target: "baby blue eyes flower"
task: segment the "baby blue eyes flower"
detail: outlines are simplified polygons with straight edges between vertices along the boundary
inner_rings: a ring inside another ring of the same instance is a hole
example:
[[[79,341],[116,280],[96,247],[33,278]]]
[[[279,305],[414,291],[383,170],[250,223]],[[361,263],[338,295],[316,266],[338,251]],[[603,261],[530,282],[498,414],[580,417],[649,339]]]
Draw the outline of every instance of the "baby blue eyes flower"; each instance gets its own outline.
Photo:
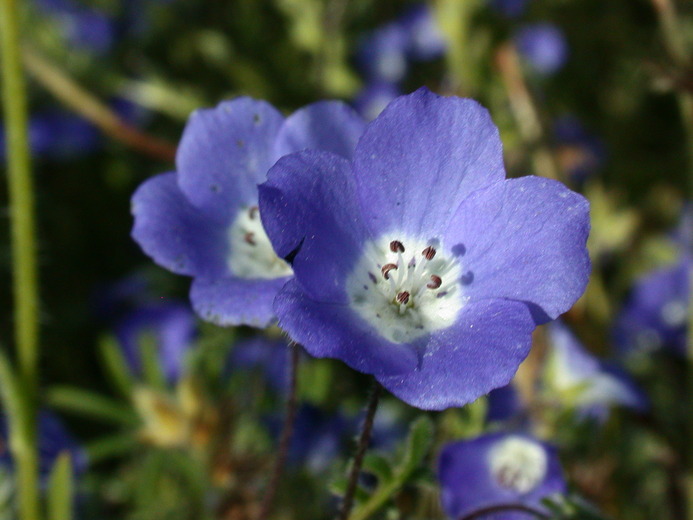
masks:
[[[115,331],[118,340],[126,360],[132,371],[137,374],[142,373],[142,364],[143,342],[154,341],[156,346],[161,368],[166,379],[170,382],[176,381],[181,375],[187,351],[192,348],[196,333],[195,317],[189,307],[180,303],[168,303],[156,305],[147,305],[133,311],[124,317],[117,325]]]
[[[687,319],[691,303],[690,286],[690,279],[693,268],[693,257],[686,254],[674,265],[657,270],[645,276],[637,282],[617,319],[614,334],[616,343],[623,354],[645,353],[663,348],[680,355],[685,355],[686,349]]]
[[[147,253],[160,265],[176,273],[193,277],[191,300],[196,311],[203,319],[219,324],[265,326],[273,320],[272,302],[276,293],[293,274],[289,265],[275,255],[262,226],[257,206],[257,185],[265,180],[267,170],[280,156],[307,148],[325,150],[349,158],[365,124],[357,114],[341,102],[319,102],[298,111],[286,119],[268,103],[247,98],[239,98],[193,114],[187,124],[177,154],[177,172],[157,176],[145,182],[132,197],[132,210],[135,220],[132,236]]]
[[[620,405],[638,410],[644,410],[647,406],[644,395],[625,374],[607,365],[588,353],[573,334],[562,323],[556,322],[549,325],[549,334],[552,348],[548,360],[545,380],[552,394],[560,397],[568,404],[572,405],[584,415],[598,419],[605,419],[610,405]]]
[[[339,358],[358,371],[373,374],[381,384],[408,404],[429,410],[463,405],[508,382],[528,352],[533,327],[568,310],[585,288],[590,268],[585,244],[589,229],[588,202],[559,183],[535,177],[506,180],[500,138],[486,110],[472,100],[439,97],[424,88],[395,100],[367,127],[354,152],[353,162],[331,153],[304,151],[282,158],[269,172],[268,181],[260,186],[260,209],[266,231],[279,257],[291,260],[294,276],[278,293],[274,306],[281,327],[313,356]]]
[[[543,510],[541,502],[544,498],[565,493],[566,486],[558,458],[553,448],[530,437],[522,434],[491,434],[473,439],[448,444],[441,453],[438,468],[438,476],[441,487],[441,497],[443,508],[449,518],[456,519],[482,508],[502,505],[519,504]],[[504,512],[496,517],[505,520],[519,520],[529,517],[525,513]]]
[[[546,23],[525,26],[515,37],[516,44],[519,52],[533,70],[541,74],[548,75],[555,73],[564,65],[568,57],[568,46],[563,32],[556,26]]]

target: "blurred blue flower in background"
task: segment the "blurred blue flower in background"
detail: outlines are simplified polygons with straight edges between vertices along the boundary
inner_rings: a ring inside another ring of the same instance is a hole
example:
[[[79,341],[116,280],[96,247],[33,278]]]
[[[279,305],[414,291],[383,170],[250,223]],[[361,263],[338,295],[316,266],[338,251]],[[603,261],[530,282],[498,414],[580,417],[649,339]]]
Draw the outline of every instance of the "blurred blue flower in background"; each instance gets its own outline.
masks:
[[[571,116],[564,116],[555,120],[553,125],[554,143],[559,164],[561,168],[573,182],[580,184],[596,173],[603,165],[606,159],[606,149],[603,141],[587,130],[578,118]]]
[[[516,18],[521,16],[526,10],[529,0],[491,0],[491,4],[492,8],[509,18]]]
[[[692,256],[684,254],[680,261],[670,266],[659,269],[644,276],[637,281],[616,320],[614,331],[615,342],[621,353],[627,355],[650,352],[661,348],[680,355],[685,355],[688,314],[690,307],[690,279],[693,266]]]
[[[35,156],[47,159],[65,159],[83,155],[92,152],[100,146],[101,142],[99,131],[93,125],[82,118],[71,113],[54,109],[48,109],[32,114],[29,123],[29,142],[32,152]],[[6,148],[4,128],[0,124],[0,160],[5,160]]]
[[[568,45],[562,30],[555,25],[547,23],[540,23],[524,26],[519,30],[514,39],[519,53],[533,70],[543,75],[549,75],[554,73],[564,66],[568,58]]]
[[[513,382],[502,387],[492,390],[488,395],[486,420],[490,422],[495,421],[508,421],[518,416],[522,411],[524,407],[519,393]]]
[[[65,38],[69,44],[89,50],[97,54],[104,54],[111,50],[116,40],[116,22],[110,14],[100,9],[69,0],[37,0],[36,5],[43,11],[51,16],[59,25]]]
[[[387,82],[371,82],[366,84],[354,100],[353,104],[356,110],[368,121],[375,119],[389,103],[403,93],[396,84]]]
[[[168,382],[174,382],[179,379],[183,370],[186,352],[192,347],[196,334],[195,316],[187,305],[181,302],[166,302],[168,303],[146,305],[136,309],[126,315],[116,324],[115,331],[116,337],[123,351],[125,358],[134,374],[141,375],[142,371],[142,352],[143,344],[149,341],[154,343],[161,369]]]
[[[78,477],[86,472],[88,464],[87,454],[77,441],[66,429],[57,415],[47,410],[40,410],[38,418],[38,439],[39,461],[39,473],[42,486],[46,486],[53,467],[59,455],[66,452],[70,454],[74,475]],[[8,425],[6,415],[1,415],[0,420],[0,464],[11,469],[15,466],[8,446]]]
[[[514,433],[495,433],[468,440],[459,441],[444,446],[438,464],[438,477],[441,487],[441,498],[444,511],[453,520],[483,508],[512,504],[519,504],[546,511],[541,502],[546,497],[560,495],[566,492],[566,485],[558,457],[554,448],[527,435]],[[527,513],[505,511],[492,517],[507,520],[523,520],[527,518]]]
[[[289,360],[289,348],[286,339],[272,339],[265,336],[255,336],[250,338],[241,340],[234,344],[226,364],[225,371],[226,375],[236,371],[257,370],[262,373],[269,386],[275,391],[280,392],[287,390],[289,383],[289,374],[288,370]]]
[[[446,50],[447,46],[446,42],[430,7],[425,4],[418,4],[409,9],[399,18],[398,22],[403,28],[407,37],[407,54],[409,58],[418,61],[429,61],[437,58],[443,55]]]
[[[359,48],[358,62],[367,82],[382,82],[397,83],[405,77],[407,70],[407,55],[410,41],[405,28],[399,23],[393,22],[377,29],[363,40]]]
[[[585,350],[578,340],[566,326],[560,322],[555,322],[548,325],[551,347],[544,373],[544,382],[553,397],[558,397],[562,403],[571,408],[575,408],[582,416],[602,420],[608,418],[609,408],[615,405],[624,406],[639,411],[644,411],[648,405],[644,394],[623,371],[616,367],[602,362]]]

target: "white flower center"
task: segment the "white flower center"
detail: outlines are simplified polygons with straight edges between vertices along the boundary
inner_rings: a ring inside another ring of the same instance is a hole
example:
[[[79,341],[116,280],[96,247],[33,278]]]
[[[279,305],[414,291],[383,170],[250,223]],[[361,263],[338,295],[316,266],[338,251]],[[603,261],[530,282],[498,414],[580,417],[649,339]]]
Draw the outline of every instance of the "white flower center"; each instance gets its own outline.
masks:
[[[535,489],[544,479],[546,475],[548,463],[546,451],[540,444],[518,436],[510,436],[498,442],[489,452],[489,461],[492,478],[502,487],[520,494],[525,494]]]
[[[228,233],[231,251],[227,261],[230,271],[238,277],[250,279],[254,278],[271,279],[289,276],[292,274],[292,268],[287,263],[276,255],[261,222],[257,206],[242,208],[229,229]]]
[[[446,328],[453,324],[465,301],[460,290],[461,267],[456,258],[446,253],[437,241],[424,241],[402,236],[389,235],[366,244],[362,256],[347,280],[346,287],[352,306],[360,316],[377,329],[387,339],[396,343],[408,342],[436,330]]]
[[[673,328],[679,327],[684,325],[687,319],[688,311],[686,303],[682,300],[672,300],[664,305],[661,311],[661,317],[665,324]]]

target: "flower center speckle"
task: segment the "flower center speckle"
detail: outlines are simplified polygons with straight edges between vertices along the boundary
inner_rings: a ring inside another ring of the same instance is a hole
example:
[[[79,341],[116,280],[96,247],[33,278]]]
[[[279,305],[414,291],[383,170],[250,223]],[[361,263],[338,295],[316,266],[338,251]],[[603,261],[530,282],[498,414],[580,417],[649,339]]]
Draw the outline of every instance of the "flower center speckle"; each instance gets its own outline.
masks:
[[[489,452],[489,462],[492,477],[501,487],[520,494],[524,494],[533,491],[545,478],[548,464],[546,452],[542,446],[535,442],[518,436],[511,436],[498,442]]]
[[[423,241],[400,235],[388,236],[366,244],[362,256],[347,280],[347,290],[353,307],[359,315],[376,328],[388,340],[398,343],[410,341],[429,333],[452,325],[465,300],[462,296],[459,284],[461,268],[456,258],[448,254],[436,240]]]
[[[257,205],[241,209],[228,231],[230,246],[230,254],[228,260],[228,266],[232,273],[241,278],[248,278],[273,279],[292,275],[292,269],[285,261],[276,256],[268,237],[262,225]]]

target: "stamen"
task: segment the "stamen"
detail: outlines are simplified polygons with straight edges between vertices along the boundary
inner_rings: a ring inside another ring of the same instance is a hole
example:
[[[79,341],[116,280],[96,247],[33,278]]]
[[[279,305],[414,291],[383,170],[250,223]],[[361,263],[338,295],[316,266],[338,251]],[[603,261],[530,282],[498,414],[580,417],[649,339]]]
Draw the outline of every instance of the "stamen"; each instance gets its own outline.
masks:
[[[442,278],[439,276],[434,274],[430,276],[430,282],[425,285],[430,289],[438,289],[442,284]]]
[[[403,292],[398,293],[396,299],[397,302],[403,305],[405,305],[409,302],[410,294],[410,293],[406,291],[401,291]]]
[[[255,232],[246,232],[244,235],[244,241],[249,244],[253,246],[257,244],[256,243],[254,239]]]
[[[389,246],[391,251],[394,252],[399,252],[401,253],[405,251],[404,245],[398,240],[394,240],[390,242]]]
[[[258,213],[258,206],[251,206],[248,211],[248,215],[250,219],[250,220],[254,220],[256,217]]]
[[[390,263],[385,265],[381,268],[381,270],[382,276],[386,279],[384,280],[389,280],[389,272],[393,270],[397,270],[398,266],[394,264]]]
[[[422,255],[428,260],[432,260],[435,256],[437,252],[435,248],[431,246],[428,246],[422,251]]]

